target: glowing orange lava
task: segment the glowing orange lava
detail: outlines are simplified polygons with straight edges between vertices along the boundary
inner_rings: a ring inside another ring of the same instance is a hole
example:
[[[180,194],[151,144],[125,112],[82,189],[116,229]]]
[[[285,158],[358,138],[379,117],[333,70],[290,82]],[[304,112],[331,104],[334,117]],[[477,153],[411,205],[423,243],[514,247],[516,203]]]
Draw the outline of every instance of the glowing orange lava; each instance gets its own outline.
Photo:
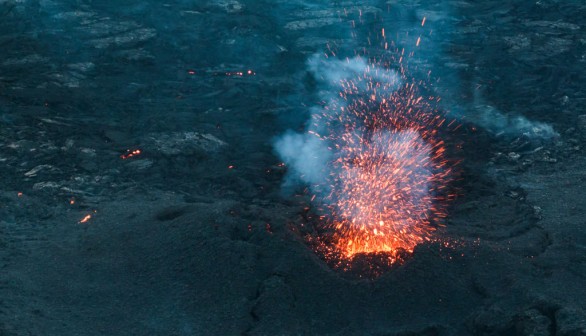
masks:
[[[128,149],[125,153],[120,156],[123,160],[140,155],[142,153],[140,149],[136,149],[132,150]]]

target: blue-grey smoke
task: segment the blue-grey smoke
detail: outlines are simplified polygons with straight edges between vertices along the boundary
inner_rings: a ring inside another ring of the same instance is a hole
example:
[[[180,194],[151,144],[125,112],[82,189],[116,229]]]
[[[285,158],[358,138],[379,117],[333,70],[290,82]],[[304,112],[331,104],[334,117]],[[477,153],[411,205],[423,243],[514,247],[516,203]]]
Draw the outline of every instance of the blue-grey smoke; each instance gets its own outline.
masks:
[[[302,181],[311,185],[322,183],[326,180],[328,173],[326,169],[328,162],[330,162],[332,156],[325,142],[315,136],[308,133],[300,133],[288,132],[277,139],[274,144],[277,151],[282,160],[290,166],[291,170],[285,182],[286,185],[291,185],[298,181]]]
[[[560,136],[551,125],[541,122],[531,120],[522,115],[521,111],[504,111],[490,105],[486,100],[480,87],[475,82],[470,83],[461,79],[462,69],[468,69],[474,65],[459,62],[448,55],[443,50],[442,44],[452,39],[453,34],[456,30],[455,24],[457,15],[454,15],[454,9],[447,4],[440,4],[438,8],[432,9],[418,8],[413,10],[411,28],[404,26],[400,28],[406,31],[420,31],[420,27],[414,28],[425,18],[427,31],[420,35],[422,39],[421,44],[414,50],[415,56],[408,68],[412,69],[419,68],[420,71],[431,71],[435,91],[437,96],[441,97],[440,106],[447,116],[464,122],[473,124],[488,131],[495,136],[511,138],[522,136],[534,139],[546,140]],[[472,95],[465,95],[464,92],[470,90],[470,86],[474,87]],[[471,98],[462,99],[463,96],[471,96]]]

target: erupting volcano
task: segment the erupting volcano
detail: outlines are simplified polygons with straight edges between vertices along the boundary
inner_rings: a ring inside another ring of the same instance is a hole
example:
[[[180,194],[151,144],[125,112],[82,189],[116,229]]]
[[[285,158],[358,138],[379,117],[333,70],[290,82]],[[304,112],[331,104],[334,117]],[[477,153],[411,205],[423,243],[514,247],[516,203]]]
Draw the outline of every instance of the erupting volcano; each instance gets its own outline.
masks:
[[[403,254],[412,252],[417,244],[431,240],[433,232],[446,216],[447,204],[453,196],[449,191],[453,173],[454,162],[446,157],[446,146],[441,134],[452,127],[455,122],[447,122],[437,107],[439,100],[429,88],[430,73],[414,75],[408,71],[405,60],[414,54],[387,42],[383,30],[379,38],[379,48],[370,46],[374,53],[369,53],[365,47],[351,58],[341,58],[332,46],[325,55],[316,55],[308,60],[308,68],[318,83],[321,104],[311,109],[312,115],[305,134],[286,134],[276,144],[277,151],[302,181],[310,185],[314,207],[319,215],[316,231],[309,235],[309,240],[319,253],[335,265],[347,265],[359,255],[382,255],[387,265],[402,260]],[[419,37],[414,44],[418,47],[421,41]]]
[[[451,164],[445,157],[445,147],[437,132],[445,122],[433,105],[437,98],[420,96],[415,87],[403,76],[400,81],[405,83],[396,88],[399,80],[380,83],[376,79],[381,77],[380,71],[392,72],[370,64],[362,74],[353,80],[341,81],[341,96],[346,105],[338,107],[336,102],[326,108],[323,116],[329,126],[324,134],[315,133],[336,153],[330,166],[329,183],[329,194],[319,201],[329,205],[324,224],[328,237],[322,241],[329,254],[351,259],[358,253],[386,253],[392,264],[402,252],[412,252],[415,245],[430,239],[432,232],[446,215],[446,202],[450,197],[445,190],[451,178]],[[336,113],[331,113],[330,108],[338,109]],[[395,78],[386,74],[383,78]]]

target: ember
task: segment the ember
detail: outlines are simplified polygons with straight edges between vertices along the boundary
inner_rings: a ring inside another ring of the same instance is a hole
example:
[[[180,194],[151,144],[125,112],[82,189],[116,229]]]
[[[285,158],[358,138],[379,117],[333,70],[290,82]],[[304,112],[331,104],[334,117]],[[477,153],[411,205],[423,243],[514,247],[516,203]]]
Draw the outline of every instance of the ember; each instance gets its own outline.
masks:
[[[136,156],[137,156],[141,154],[141,150],[140,149],[130,150],[130,149],[125,152],[127,153],[125,153],[120,156],[123,160],[126,159]]]
[[[85,216],[78,222],[80,223],[84,223],[88,222],[91,218],[92,217],[91,214],[89,214]]]
[[[225,72],[225,76],[239,76],[241,77],[246,75],[251,76],[257,75],[256,74],[255,72],[251,70],[246,70],[248,71],[237,71]]]

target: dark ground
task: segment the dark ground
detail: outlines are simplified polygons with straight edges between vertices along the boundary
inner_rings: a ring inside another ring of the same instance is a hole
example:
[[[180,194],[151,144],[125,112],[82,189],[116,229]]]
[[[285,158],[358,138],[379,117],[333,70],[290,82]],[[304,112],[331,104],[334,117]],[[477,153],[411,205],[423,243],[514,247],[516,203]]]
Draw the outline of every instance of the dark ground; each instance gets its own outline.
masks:
[[[583,1],[413,1],[398,7],[402,18],[426,16],[430,27],[438,27],[435,42],[427,44],[428,64],[449,83],[439,88],[447,102],[463,110],[480,108],[476,91],[483,91],[482,104],[552,125],[560,136],[548,139],[485,128],[465,119],[454,140],[462,142],[462,191],[437,242],[419,246],[406,263],[371,281],[332,270],[304,244],[296,229],[304,222],[305,197],[281,195],[284,171],[270,145],[275,136],[304,124],[303,104],[310,100],[303,61],[330,40],[347,43],[337,27],[347,24],[334,13],[344,9],[378,14],[394,2],[303,2],[241,0],[146,2],[0,0],[0,335],[550,335],[565,336],[586,335],[586,186],[585,119],[586,5]],[[142,154],[124,160],[119,156],[140,147]],[[252,68],[254,75],[226,76]],[[88,213],[93,217],[86,223],[79,223]]]

